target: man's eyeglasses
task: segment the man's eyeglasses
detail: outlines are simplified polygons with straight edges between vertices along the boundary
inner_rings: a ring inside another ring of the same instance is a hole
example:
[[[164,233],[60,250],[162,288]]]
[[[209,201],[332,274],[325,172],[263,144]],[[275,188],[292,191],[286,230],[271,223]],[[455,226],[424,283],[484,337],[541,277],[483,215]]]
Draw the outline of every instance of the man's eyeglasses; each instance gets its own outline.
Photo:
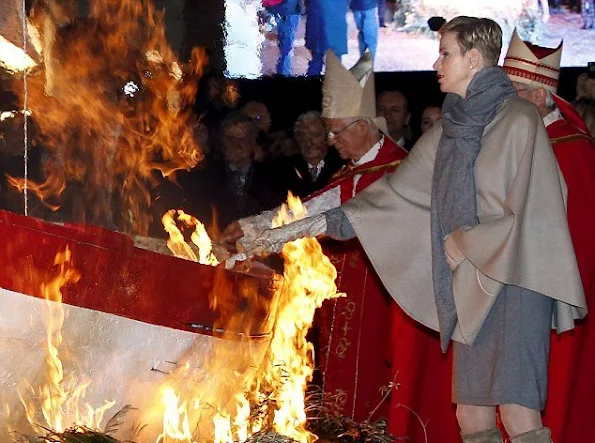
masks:
[[[362,120],[356,120],[349,124],[348,124],[339,130],[337,131],[327,131],[327,135],[328,139],[336,139],[340,133],[344,131],[353,125]]]

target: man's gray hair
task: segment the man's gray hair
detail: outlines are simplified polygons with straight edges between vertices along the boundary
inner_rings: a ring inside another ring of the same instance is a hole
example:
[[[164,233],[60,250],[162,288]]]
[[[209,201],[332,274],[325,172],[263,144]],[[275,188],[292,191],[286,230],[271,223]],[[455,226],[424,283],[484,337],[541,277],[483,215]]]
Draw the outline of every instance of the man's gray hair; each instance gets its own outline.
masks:
[[[523,84],[523,87],[525,90],[534,91],[538,89],[543,89],[546,95],[545,97],[544,106],[548,109],[552,110],[556,108],[556,105],[552,95],[551,91],[545,88],[541,87],[537,87],[526,84]]]
[[[546,93],[546,96],[544,105],[549,109],[554,109],[556,106],[555,102],[553,98],[552,94],[550,90],[544,88]]]
[[[357,121],[363,121],[367,123],[369,132],[375,135],[379,134],[380,133],[380,129],[378,125],[376,123],[373,118],[367,117],[349,117],[347,118],[342,118],[339,120],[343,120],[344,124],[349,124],[353,123]]]
[[[380,132],[380,130],[374,119],[367,117],[363,118],[359,118],[359,120],[361,120],[365,121],[368,125],[369,129],[370,132],[375,134]]]
[[[322,116],[321,112],[317,111],[308,111],[299,115],[295,122],[293,127],[294,133],[295,133],[299,124],[307,120],[322,120]]]

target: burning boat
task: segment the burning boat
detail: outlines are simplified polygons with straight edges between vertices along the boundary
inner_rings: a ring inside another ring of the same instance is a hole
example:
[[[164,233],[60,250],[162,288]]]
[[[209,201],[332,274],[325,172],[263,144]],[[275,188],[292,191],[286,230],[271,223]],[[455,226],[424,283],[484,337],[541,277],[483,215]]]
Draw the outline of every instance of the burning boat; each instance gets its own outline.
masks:
[[[3,211],[0,226],[7,241],[0,253],[7,266],[0,276],[0,295],[3,305],[0,333],[2,337],[2,402],[10,431],[35,433],[22,421],[30,418],[34,425],[62,431],[75,424],[89,425],[93,423],[70,421],[84,416],[86,404],[99,408],[107,402],[114,402],[107,412],[114,414],[128,404],[143,414],[153,414],[153,406],[162,411],[160,389],[182,383],[181,393],[202,387],[205,402],[217,403],[205,393],[231,383],[230,375],[242,379],[251,368],[258,367],[271,337],[270,302],[272,298],[270,280],[266,277],[235,273],[136,248],[129,237],[103,229],[79,225],[58,226]],[[56,416],[44,421],[43,416],[57,411],[44,411],[40,405],[63,396],[75,396],[75,391],[88,383],[79,417],[68,416],[67,410],[60,409],[63,422],[58,427]],[[48,364],[48,334],[53,337],[55,352],[60,351],[62,377],[49,382],[58,363]],[[229,354],[223,366],[215,370],[214,356],[224,351]],[[48,386],[53,386],[45,399],[34,386]],[[63,309],[59,327],[55,323],[55,309]],[[233,312],[233,328],[224,324]],[[73,383],[77,385],[58,387],[64,380]],[[136,416],[139,422],[155,418]],[[58,344],[54,337],[59,333],[61,337]],[[5,433],[1,441],[10,441]],[[23,389],[24,380],[30,388]]]
[[[317,439],[305,429],[304,391],[312,373],[312,347],[305,338],[315,310],[324,299],[336,296],[335,270],[315,240],[305,239],[286,245],[283,276],[258,267],[239,273],[218,266],[199,222],[179,211],[171,211],[165,225],[171,236],[170,249],[187,260],[136,247],[160,243],[145,240],[151,221],[151,191],[163,178],[174,179],[176,170],[193,168],[203,157],[189,129],[190,106],[204,65],[204,52],[196,49],[189,64],[180,64],[165,39],[162,15],[150,3],[131,0],[95,0],[85,20],[74,20],[76,2],[38,1],[26,12],[21,2],[13,2],[11,27],[21,25],[22,40],[10,43],[24,54],[35,48],[31,63],[10,64],[16,73],[13,83],[19,114],[23,117],[24,177],[10,176],[9,183],[23,195],[23,215],[0,211],[0,230],[6,240],[0,252],[4,265],[0,277],[2,357],[0,441],[60,441],[60,433],[104,432],[117,441],[160,442],[218,442],[245,441],[252,435],[271,430],[301,443]],[[42,180],[33,181],[28,175],[29,132],[34,124],[39,149],[43,148]],[[43,202],[47,221],[29,217],[31,201]],[[198,246],[185,245],[184,228],[194,231],[189,235]],[[180,231],[174,218],[185,225]]]

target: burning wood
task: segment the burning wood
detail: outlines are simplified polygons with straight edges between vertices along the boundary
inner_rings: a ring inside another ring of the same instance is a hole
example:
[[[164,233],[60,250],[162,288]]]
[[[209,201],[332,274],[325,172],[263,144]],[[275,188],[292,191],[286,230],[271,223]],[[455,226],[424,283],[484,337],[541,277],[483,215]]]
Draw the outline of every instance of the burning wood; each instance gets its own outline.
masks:
[[[136,249],[125,236],[108,231],[94,232],[79,226],[56,226],[18,215],[0,212],[0,231],[5,241],[0,257],[5,266],[0,274],[0,297],[4,309],[0,313],[0,337],[3,345],[0,349],[0,401],[4,407],[0,417],[0,441],[12,441],[6,431],[8,409],[15,430],[28,435],[42,435],[31,429],[15,387],[25,378],[36,390],[21,392],[36,400],[39,387],[48,379],[46,353],[47,334],[42,326],[45,306],[39,284],[52,280],[41,277],[52,267],[56,245],[70,244],[72,265],[82,276],[76,283],[72,282],[62,288],[64,303],[62,341],[59,347],[64,376],[62,386],[75,374],[90,380],[85,401],[97,407],[103,405],[105,400],[118,400],[111,412],[131,404],[137,409],[128,413],[125,422],[113,438],[153,443],[162,431],[164,408],[161,395],[169,385],[182,400],[202,394],[205,399],[203,422],[208,435],[213,435],[214,406],[224,418],[227,405],[217,406],[217,394],[227,400],[228,392],[240,392],[245,373],[259,367],[270,337],[270,300],[264,280]],[[131,421],[148,425],[138,440],[129,435]],[[63,419],[61,435],[84,425]],[[197,333],[191,332],[193,323],[204,325]],[[194,415],[190,423],[194,432],[197,423]],[[193,413],[195,403],[190,401],[187,408]],[[218,355],[228,355],[227,361],[217,359]],[[35,409],[43,418],[39,401]],[[106,428],[102,422],[95,430]],[[203,334],[222,336],[224,340]]]
[[[168,405],[162,441],[180,441],[192,443],[200,441],[197,436],[203,433],[191,429],[188,423],[200,423],[196,426],[204,430],[204,422],[212,422],[214,427],[212,438],[216,443],[243,442],[255,435],[254,441],[282,441],[313,442],[318,438],[306,429],[305,392],[313,372],[313,347],[305,338],[313,321],[314,313],[324,300],[337,296],[334,281],[337,272],[314,239],[301,239],[284,247],[285,268],[284,275],[276,277],[274,295],[269,309],[274,320],[269,346],[263,357],[253,349],[250,341],[246,342],[241,353],[225,346],[218,347],[208,365],[210,374],[220,374],[193,389],[179,381],[190,378],[192,364],[187,360],[171,382],[179,386],[177,391],[169,386],[165,391],[163,401]],[[173,222],[177,211],[170,211],[164,218],[164,225],[170,234],[170,248],[177,254],[198,260]],[[278,226],[294,219],[305,217],[305,211],[299,200],[290,196],[289,203],[290,212],[285,205],[274,223]],[[240,317],[230,311],[226,319],[222,317],[220,325],[223,329],[234,327]],[[230,360],[240,361],[245,370],[241,372],[226,370]],[[224,303],[220,297],[226,290],[222,286],[212,294],[212,304]],[[197,226],[196,220],[178,212],[189,226]],[[273,434],[287,440],[263,440],[264,436]],[[200,248],[200,243],[193,237],[193,242]],[[209,240],[202,243],[210,247]],[[246,287],[248,295],[253,291]]]
[[[260,279],[249,278],[234,282],[233,274],[221,267],[202,266],[161,256],[162,268],[171,259],[175,268],[193,265],[192,273],[202,272],[203,279],[192,279],[199,288],[209,274],[215,276],[208,294],[209,309],[219,314],[211,329],[227,340],[211,339],[207,347],[204,340],[177,333],[173,342],[163,327],[153,339],[152,326],[124,319],[113,321],[106,314],[65,304],[64,326],[68,339],[61,342],[66,347],[67,375],[80,369],[92,380],[90,403],[101,406],[105,399],[119,399],[114,408],[121,408],[130,403],[139,408],[128,419],[148,426],[135,441],[152,443],[161,435],[162,443],[215,441],[225,443],[248,440],[254,435],[273,433],[302,442],[314,441],[316,437],[306,430],[304,391],[312,373],[312,347],[304,340],[315,310],[325,298],[335,296],[335,271],[315,240],[301,240],[285,247],[286,272],[274,280],[274,292],[264,298]],[[28,252],[15,246],[31,242],[50,246],[53,242],[68,242],[68,232],[74,228],[45,225],[38,221],[11,215],[5,224],[0,221],[5,237],[10,239],[2,260],[16,266],[11,275],[23,276],[21,269],[32,269],[22,258]],[[84,286],[93,287],[113,273],[100,271],[107,264],[121,266],[113,261],[122,258],[129,267],[136,269],[122,246],[115,245],[114,239],[106,238],[103,246],[94,249],[87,240],[75,245],[82,276],[77,283],[70,282],[65,301],[72,303],[76,300],[75,293],[85,294]],[[57,441],[72,441],[79,432],[91,435],[103,426],[95,414],[95,422],[63,420],[55,423],[52,434]],[[154,376],[143,370],[143,360],[129,360],[148,337],[154,345],[147,350],[155,369]],[[119,282],[113,282],[115,299],[105,292],[101,297],[112,301],[109,306],[121,310],[122,304],[128,297]],[[23,302],[14,296],[9,298],[0,290],[4,305],[11,318],[27,313],[17,309]],[[31,365],[29,380],[37,380],[47,372],[36,372],[36,365]],[[162,296],[158,299],[142,301],[134,311],[136,317],[147,304],[160,301]],[[133,377],[120,370],[137,361]],[[37,225],[30,232],[18,225],[20,220]],[[0,322],[9,329],[1,334],[18,330],[3,318]],[[50,228],[54,231],[49,243],[42,233]],[[142,263],[148,263],[145,251],[137,250]],[[110,438],[126,440],[128,434],[111,434]],[[27,346],[28,359],[40,351]],[[100,259],[99,254],[107,254],[109,244],[115,253]],[[65,271],[69,270],[64,256],[59,262]],[[165,282],[164,288],[177,284],[175,279]],[[139,292],[155,287],[155,280]],[[0,274],[0,285],[6,287],[6,282]],[[170,309],[177,307],[163,300]],[[54,332],[50,343],[57,343]],[[56,287],[54,282],[43,287]],[[174,275],[171,268],[165,275]],[[186,440],[173,438],[185,435]],[[25,427],[15,427],[25,433]]]

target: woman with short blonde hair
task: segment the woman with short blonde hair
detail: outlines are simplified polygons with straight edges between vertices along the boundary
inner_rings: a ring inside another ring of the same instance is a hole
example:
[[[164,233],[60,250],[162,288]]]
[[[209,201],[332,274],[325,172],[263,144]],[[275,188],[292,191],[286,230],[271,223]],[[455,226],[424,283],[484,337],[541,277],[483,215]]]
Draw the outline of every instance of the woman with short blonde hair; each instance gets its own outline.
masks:
[[[496,411],[499,407],[501,421],[512,443],[550,443],[550,431],[542,425],[540,412],[545,407],[551,326],[561,332],[574,328],[574,319],[586,315],[586,303],[566,218],[564,184],[541,118],[535,106],[520,97],[505,72],[497,65],[502,41],[501,28],[492,20],[458,16],[441,29],[439,56],[434,65],[441,90],[446,93],[441,123],[426,131],[394,174],[375,184],[327,215],[326,234],[342,240],[357,236],[390,294],[407,314],[420,323],[438,331],[444,353],[453,341],[454,361],[452,372],[453,398],[464,443],[502,443],[502,435],[496,425]],[[402,260],[396,251],[407,251]]]

